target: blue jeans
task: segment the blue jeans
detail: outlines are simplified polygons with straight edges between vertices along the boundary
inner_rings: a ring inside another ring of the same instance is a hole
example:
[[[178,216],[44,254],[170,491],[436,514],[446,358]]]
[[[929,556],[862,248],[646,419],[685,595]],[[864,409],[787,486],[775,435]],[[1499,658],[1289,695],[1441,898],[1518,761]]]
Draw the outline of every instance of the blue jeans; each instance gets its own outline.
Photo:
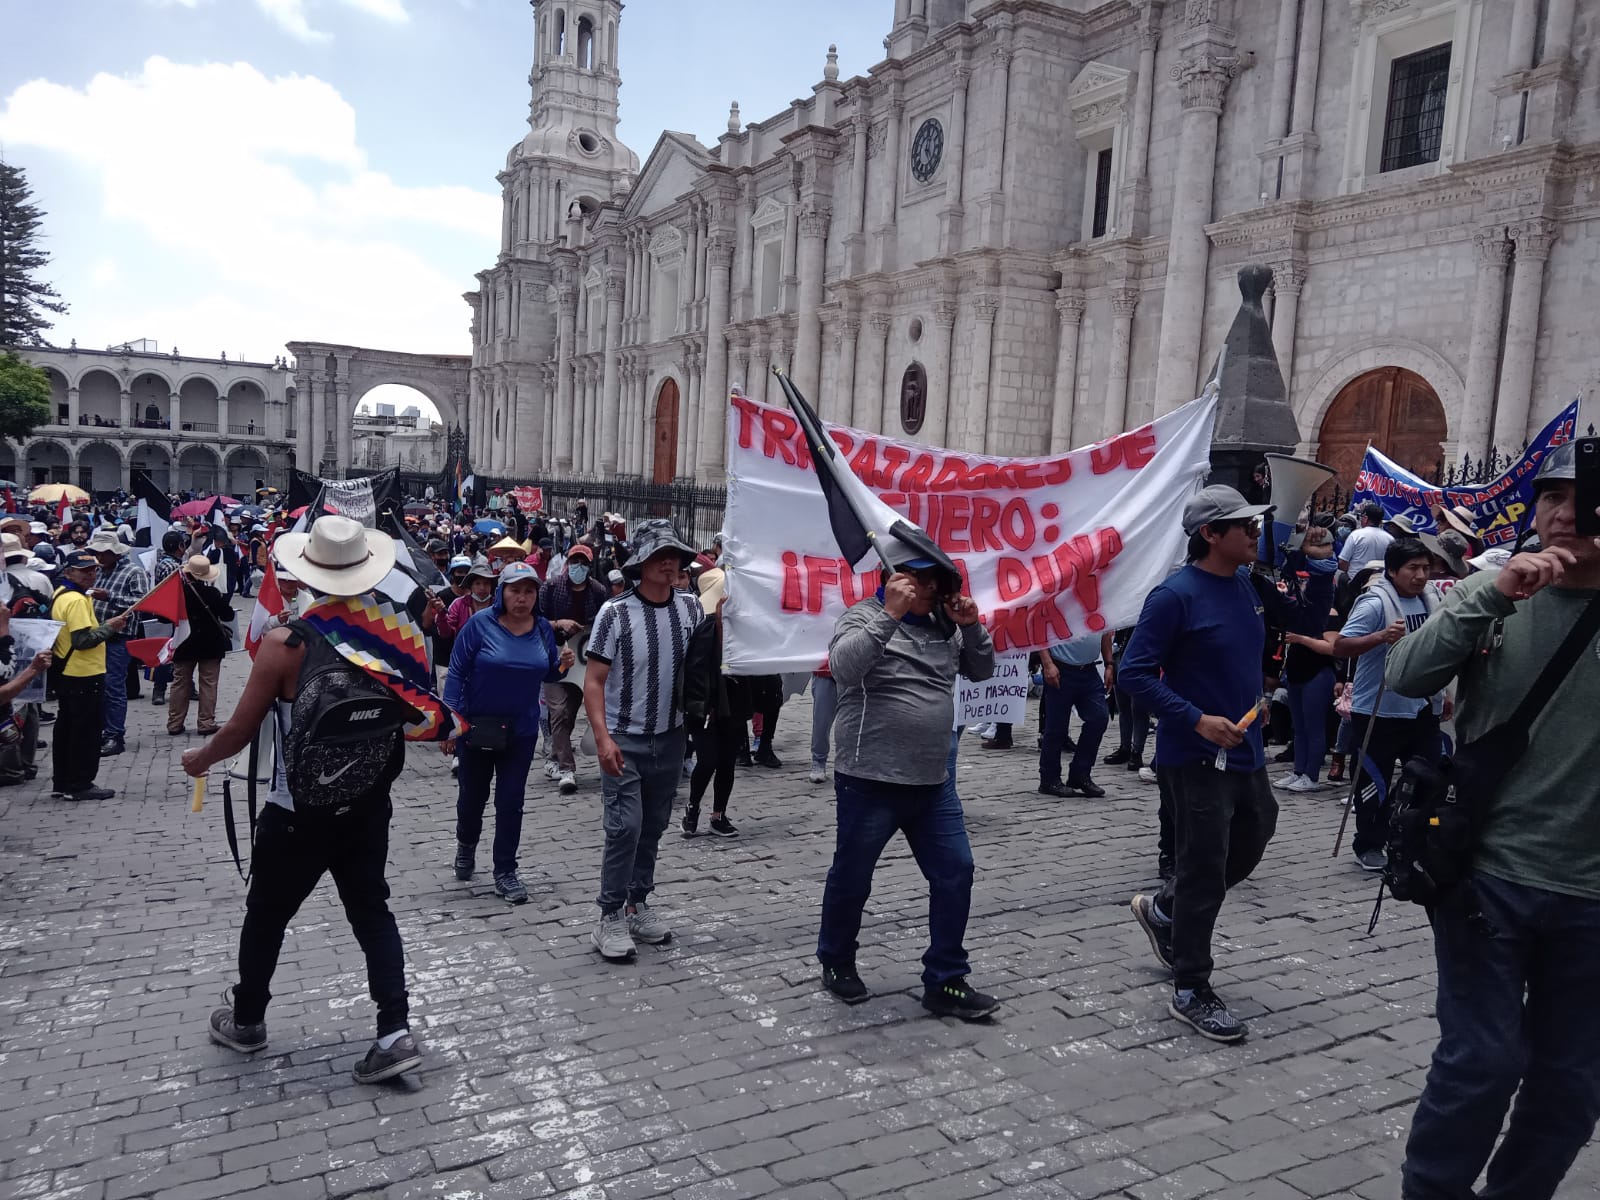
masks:
[[[1309,681],[1302,683],[1291,682],[1286,685],[1293,726],[1294,772],[1315,782],[1319,779],[1326,752],[1326,733],[1328,716],[1332,703],[1334,684],[1334,672],[1331,667],[1320,671]]]
[[[613,913],[627,904],[638,904],[652,894],[659,841],[668,824],[682,773],[685,750],[685,731],[681,726],[667,733],[652,735],[611,735],[623,754],[623,769],[620,778],[601,773],[605,846],[603,854],[600,891],[596,900],[603,914]]]
[[[1077,667],[1061,665],[1059,686],[1043,685],[1040,706],[1040,750],[1039,769],[1041,785],[1061,782],[1061,757],[1071,713],[1075,708],[1083,724],[1067,777],[1074,782],[1089,781],[1109,719],[1104,684],[1097,668],[1091,666]]]
[[[106,675],[101,721],[102,739],[114,738],[119,740],[125,738],[127,707],[127,673],[129,661],[129,654],[126,641],[115,638],[105,643]]]
[[[493,871],[497,876],[517,869],[527,777],[536,751],[537,739],[532,734],[513,738],[505,749],[494,751],[473,748],[463,738],[457,745],[458,769],[457,840],[464,845],[475,846],[480,839],[492,778],[494,783],[495,831],[493,846]]]
[[[837,683],[830,677],[814,675],[811,680],[813,701],[811,744],[811,766],[819,771],[826,768],[829,757],[832,729],[836,713],[837,697]]]
[[[945,802],[957,805],[960,803],[956,785],[956,769],[961,737],[964,732],[965,726],[958,726],[952,731],[951,742],[947,760],[947,773],[944,785]]]
[[[923,957],[923,982],[929,989],[966,976],[970,969],[963,941],[970,907],[974,865],[961,807],[949,782],[927,785],[897,785],[835,773],[837,828],[835,855],[826,880],[816,957],[825,966],[854,966],[864,907],[870,895],[873,874],[880,855],[896,831],[903,832],[914,857],[929,885],[929,946]]]
[[[1437,970],[1436,1012],[1441,1034],[1412,1124],[1401,1178],[1404,1200],[1470,1200],[1479,1170],[1489,1164],[1482,1200],[1549,1200],[1600,1118],[1600,1024],[1593,1019],[1592,1000],[1600,986],[1600,901],[1563,895],[1481,874],[1470,883],[1470,900],[1433,913]],[[1511,1122],[1491,1158],[1509,1106]]]

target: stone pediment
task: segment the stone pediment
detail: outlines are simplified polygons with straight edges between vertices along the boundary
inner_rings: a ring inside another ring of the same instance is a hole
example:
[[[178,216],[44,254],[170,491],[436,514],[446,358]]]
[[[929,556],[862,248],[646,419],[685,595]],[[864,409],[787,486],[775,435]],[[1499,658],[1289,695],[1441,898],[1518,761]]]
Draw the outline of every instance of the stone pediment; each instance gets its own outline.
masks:
[[[709,151],[688,134],[666,131],[661,135],[628,195],[623,211],[624,220],[661,211],[673,205],[703,177],[706,168],[712,161]]]
[[[752,216],[750,222],[753,227],[760,228],[785,222],[786,216],[786,209],[775,197],[768,196],[759,205]]]
[[[1100,62],[1091,62],[1082,69],[1069,88],[1069,99],[1075,105],[1087,98],[1115,94],[1125,89],[1131,77],[1132,72]]]

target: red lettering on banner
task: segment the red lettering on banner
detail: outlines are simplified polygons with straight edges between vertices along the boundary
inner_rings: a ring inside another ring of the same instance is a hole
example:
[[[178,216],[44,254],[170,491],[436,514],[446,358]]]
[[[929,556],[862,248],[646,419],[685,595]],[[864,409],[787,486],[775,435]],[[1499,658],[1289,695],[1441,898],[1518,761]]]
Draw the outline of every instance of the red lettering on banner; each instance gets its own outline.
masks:
[[[1037,538],[1031,510],[1027,502],[1019,498],[1007,502],[1002,510],[1001,521],[1001,533],[1005,540],[1013,549],[1021,551],[1031,548]]]
[[[740,449],[751,449],[759,411],[749,400],[741,397],[732,397],[731,402],[737,417],[737,443]]]
[[[793,551],[785,551],[781,557],[783,573],[781,592],[781,607],[784,612],[802,612],[802,596],[799,572],[799,557]]]
[[[964,495],[953,495],[940,498],[938,506],[940,512],[939,531],[935,537],[938,544],[950,554],[962,554],[970,552],[969,529],[972,508],[971,497]]]
[[[1156,449],[1156,441],[1152,425],[1148,425],[1121,435],[1091,449],[1091,468],[1094,475],[1103,475],[1122,466],[1136,471],[1148,464],[1154,456]]]
[[[973,497],[973,513],[971,523],[972,553],[1000,551],[1005,548],[996,531],[999,521],[1001,507],[998,502],[988,496],[978,495]]]
[[[806,611],[814,615],[822,612],[824,606],[823,589],[828,586],[839,588],[841,580],[841,559],[806,555],[803,560],[803,568],[805,575],[805,597]]]
[[[800,465],[795,446],[795,441],[799,433],[798,423],[788,414],[776,409],[762,409],[763,431],[763,450],[767,458],[781,457],[787,465]]]
[[[934,472],[935,461],[932,455],[923,454],[917,456],[909,470],[903,473],[901,483],[902,490],[911,491],[926,491],[928,483]]]
[[[997,562],[997,582],[999,595],[1002,601],[1009,603],[1028,593],[1033,587],[1033,577],[1026,564],[1016,558],[1002,557]]]

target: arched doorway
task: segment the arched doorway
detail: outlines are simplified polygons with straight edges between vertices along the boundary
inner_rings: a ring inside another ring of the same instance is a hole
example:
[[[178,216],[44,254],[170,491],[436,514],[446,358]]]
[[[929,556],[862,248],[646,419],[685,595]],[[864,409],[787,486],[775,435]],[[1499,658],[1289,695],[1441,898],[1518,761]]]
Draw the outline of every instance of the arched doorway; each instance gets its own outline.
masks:
[[[668,378],[662,384],[658,392],[654,424],[654,452],[652,481],[656,484],[670,484],[676,476],[679,411],[679,389],[674,379]]]
[[[1369,444],[1404,467],[1420,475],[1432,476],[1442,460],[1447,424],[1444,408],[1433,388],[1418,374],[1400,367],[1384,367],[1362,374],[1344,386],[1329,406],[1321,428],[1317,460],[1338,471],[1341,486],[1353,487]]]

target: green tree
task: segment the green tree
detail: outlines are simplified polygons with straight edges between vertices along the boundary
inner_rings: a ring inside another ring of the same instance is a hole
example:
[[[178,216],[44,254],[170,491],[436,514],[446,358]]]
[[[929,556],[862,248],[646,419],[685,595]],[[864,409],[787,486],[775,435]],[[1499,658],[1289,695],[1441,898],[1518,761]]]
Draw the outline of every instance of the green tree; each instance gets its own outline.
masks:
[[[0,435],[22,440],[30,436],[36,426],[48,423],[51,416],[51,388],[47,372],[28,363],[11,351],[0,354]]]
[[[50,258],[39,245],[44,214],[31,200],[32,193],[22,169],[0,160],[0,345],[44,345],[43,331],[53,324],[47,313],[64,314],[69,310],[54,287],[37,277]]]

